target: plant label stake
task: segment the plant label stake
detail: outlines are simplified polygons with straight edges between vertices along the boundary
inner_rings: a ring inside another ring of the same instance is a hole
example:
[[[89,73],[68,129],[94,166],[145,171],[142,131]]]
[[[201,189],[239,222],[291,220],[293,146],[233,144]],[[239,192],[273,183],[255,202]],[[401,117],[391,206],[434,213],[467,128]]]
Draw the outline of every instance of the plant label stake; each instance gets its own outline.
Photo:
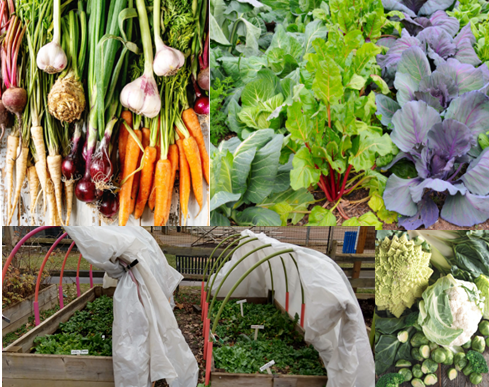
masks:
[[[251,328],[254,329],[255,329],[255,333],[254,338],[255,342],[257,340],[258,332],[259,329],[264,329],[264,325],[251,325]]]
[[[274,365],[276,361],[272,360],[271,361],[264,365],[265,366],[260,367],[260,372],[263,372],[264,370],[268,371],[266,372],[271,375],[272,373],[270,369],[270,367]]]
[[[243,303],[245,303],[248,301],[245,299],[243,300],[237,301],[236,303],[240,305],[241,312],[241,316],[244,317],[243,307]]]

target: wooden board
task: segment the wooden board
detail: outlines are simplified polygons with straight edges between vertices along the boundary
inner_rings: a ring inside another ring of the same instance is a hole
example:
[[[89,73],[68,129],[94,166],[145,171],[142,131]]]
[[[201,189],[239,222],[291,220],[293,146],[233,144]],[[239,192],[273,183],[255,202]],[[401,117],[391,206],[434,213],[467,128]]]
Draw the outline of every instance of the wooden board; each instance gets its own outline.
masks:
[[[84,308],[87,303],[102,295],[113,296],[115,288],[104,289],[98,286],[89,290],[35,328],[3,350],[2,357],[2,366],[3,386],[22,387],[38,386],[43,387],[114,387],[112,357],[91,356],[51,355],[29,353],[36,337],[54,333],[58,329],[59,323],[67,321],[76,311]]]
[[[43,201],[42,194],[39,200],[35,214],[32,218],[30,214],[31,208],[31,203],[27,179],[25,179],[22,186],[21,196],[10,225],[14,226],[43,225],[48,225],[50,219],[49,214],[44,214],[42,210],[43,206]],[[188,207],[189,217],[187,221],[187,226],[210,226],[210,202],[209,198],[210,194],[210,187],[203,180],[204,194],[204,204],[201,212],[199,207],[192,193],[191,193]],[[87,205],[79,201],[74,196],[73,201],[73,211],[71,216],[70,225],[73,226],[81,225],[88,226],[105,226],[107,225],[98,214],[98,212]],[[0,192],[0,203],[2,203],[1,218],[2,216],[2,224],[6,225],[8,220],[7,209],[7,188],[5,184],[6,158],[7,138],[10,133],[10,129],[7,129],[4,137],[0,144],[0,179],[3,183]],[[173,191],[170,215],[167,226],[176,226],[180,224],[179,218],[180,210],[179,201],[178,178],[178,173]],[[131,215],[127,224],[129,226],[153,226],[154,223],[153,214],[147,206],[141,219],[137,220]],[[202,130],[208,153],[210,155],[210,147],[209,143],[210,135],[209,116],[199,116],[199,120],[201,124]],[[65,207],[63,209],[63,219],[66,219]],[[14,187],[15,185],[15,167],[14,169]],[[116,221],[110,225],[117,225]]]
[[[2,337],[11,332],[15,331],[28,322],[29,318],[34,315],[34,310],[33,303],[35,298],[35,294],[33,294],[23,301],[14,305],[13,305],[1,310],[3,315],[10,319],[10,324],[2,320]],[[39,311],[49,310],[58,304],[58,293],[56,284],[52,284],[40,291],[38,295]]]
[[[322,387],[326,386],[327,380],[327,376],[316,376],[294,375],[275,375],[253,374],[236,374],[217,372],[213,372],[210,379],[213,387],[228,387],[232,386],[237,387]]]
[[[45,320],[38,326],[27,333],[18,339],[3,350],[4,355],[15,347],[22,347],[22,353],[28,353],[33,345],[34,339],[39,336],[43,336],[54,333],[57,330],[60,323],[65,322],[78,310],[83,309],[87,303],[104,294],[112,296],[115,288],[104,289],[99,286],[90,289],[86,292],[49,318]]]

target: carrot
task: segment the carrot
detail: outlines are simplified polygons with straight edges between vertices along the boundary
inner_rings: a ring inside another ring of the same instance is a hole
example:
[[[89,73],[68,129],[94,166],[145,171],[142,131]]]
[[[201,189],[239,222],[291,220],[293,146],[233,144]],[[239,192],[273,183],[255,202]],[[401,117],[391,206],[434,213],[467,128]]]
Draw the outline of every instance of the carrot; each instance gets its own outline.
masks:
[[[153,179],[153,184],[151,188],[151,193],[148,201],[148,205],[152,212],[153,211],[154,211],[156,200],[156,196],[155,179]],[[157,153],[156,160],[159,160],[161,155],[161,149],[159,145],[156,146]]]
[[[179,223],[185,227],[188,213],[188,204],[190,193],[190,173],[188,165],[183,147],[183,140],[177,140],[177,144],[179,151],[179,187],[180,201],[181,215],[182,219]]]
[[[203,195],[202,172],[202,167],[199,150],[196,140],[190,136],[183,140],[183,146],[186,158],[189,165],[192,183],[192,187],[194,194],[201,211],[203,204]]]
[[[192,108],[190,108],[183,111],[182,118],[186,126],[190,133],[195,139],[197,143],[199,150],[202,163],[203,174],[208,185],[209,185],[209,157],[207,152],[205,143],[202,132],[200,123],[197,116],[195,112]]]
[[[141,171],[140,171],[135,174],[133,181],[133,184],[131,194],[130,213],[133,213],[135,209],[136,201],[138,197],[139,187],[140,187]],[[144,150],[149,144],[149,140],[150,130],[147,128],[142,128],[142,143]],[[140,152],[137,166],[140,166],[143,154],[144,153]]]
[[[27,168],[27,175],[29,186],[30,202],[31,224],[33,227],[35,224],[35,220],[34,216],[35,212],[35,208],[37,203],[39,181],[36,170],[35,166],[31,166]]]
[[[61,171],[62,155],[49,155],[47,158],[47,163],[50,175],[52,181],[54,186],[54,190],[56,201],[57,208],[56,211],[58,215],[61,225],[64,225],[61,217],[62,211],[62,192],[61,175]]]
[[[168,220],[166,217],[168,202],[168,196],[170,192],[171,168],[172,168],[170,160],[166,159],[160,159],[156,164],[155,184],[156,190],[156,199],[154,217],[154,226],[164,226]]]
[[[157,151],[155,147],[147,146],[145,148],[144,161],[144,165],[141,174],[139,191],[135,210],[134,215],[135,219],[139,219],[142,215],[144,211],[150,192],[154,180],[155,160],[156,162]]]
[[[119,208],[119,226],[125,226],[129,218],[130,213],[131,197],[134,176],[133,172],[136,170],[140,152],[140,147],[131,135],[127,142],[125,162],[124,164],[122,181],[124,181],[128,175],[132,175],[123,183],[119,196],[120,205]],[[133,130],[140,142],[142,138],[142,134],[141,130]]]
[[[7,204],[7,215],[12,211],[12,206],[11,202],[13,193],[13,174],[16,156],[17,148],[19,144],[19,137],[10,135],[7,138],[7,152],[6,161],[7,165],[6,172],[6,183],[8,191]]]
[[[132,119],[132,112],[127,110],[121,113],[121,117],[124,121],[120,124],[119,147],[119,155],[121,170],[123,169],[126,151],[126,147],[129,134],[125,126],[124,122],[125,120],[132,129],[133,120]]]
[[[43,192],[44,198],[46,199],[47,191],[46,185],[47,183],[47,174],[46,153],[44,139],[43,130],[42,126],[32,126],[31,129],[31,137],[34,144],[38,160],[35,164],[36,169],[37,173]],[[46,200],[44,202],[44,206],[46,206]]]
[[[29,147],[22,147],[21,153],[16,163],[16,180],[15,195],[13,204],[11,208],[11,212],[10,212],[7,225],[10,225],[11,220],[15,211],[20,195],[22,186],[25,179],[27,167],[27,160],[29,152]]]
[[[74,184],[75,180],[71,179],[64,182],[66,194],[66,206],[67,212],[66,221],[66,225],[69,226],[70,219],[72,211],[73,196],[74,190]]]
[[[172,168],[171,169],[171,175],[169,192],[168,199],[167,212],[165,216],[167,220],[169,218],[171,206],[173,189],[175,180],[176,172],[178,168],[179,158],[178,146],[175,144],[171,144],[169,147],[168,157],[171,163]]]

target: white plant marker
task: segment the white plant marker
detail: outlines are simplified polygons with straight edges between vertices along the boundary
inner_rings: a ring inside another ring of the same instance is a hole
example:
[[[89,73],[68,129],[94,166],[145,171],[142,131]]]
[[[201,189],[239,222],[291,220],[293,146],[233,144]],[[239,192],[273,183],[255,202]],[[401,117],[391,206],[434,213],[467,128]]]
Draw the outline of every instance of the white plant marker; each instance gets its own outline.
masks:
[[[272,373],[270,369],[270,367],[274,365],[276,361],[272,360],[271,361],[264,365],[265,366],[260,367],[260,371],[263,372],[264,370],[268,371],[266,372],[271,375]]]
[[[248,301],[245,299],[235,302],[240,305],[241,312],[241,316],[244,317],[243,307],[243,303],[245,303]]]
[[[264,325],[252,325],[251,328],[254,329],[255,329],[255,333],[254,338],[255,342],[257,340],[258,330],[260,329],[264,329]]]

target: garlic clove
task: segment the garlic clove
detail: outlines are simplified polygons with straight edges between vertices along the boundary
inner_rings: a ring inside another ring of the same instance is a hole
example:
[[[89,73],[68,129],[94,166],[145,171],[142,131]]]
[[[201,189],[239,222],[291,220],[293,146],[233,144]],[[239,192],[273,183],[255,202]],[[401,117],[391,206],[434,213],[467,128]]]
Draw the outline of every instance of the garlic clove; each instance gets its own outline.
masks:
[[[67,57],[64,51],[61,46],[53,41],[43,46],[38,52],[36,60],[37,66],[42,70],[50,74],[58,73],[62,71],[66,68],[67,64]]]

